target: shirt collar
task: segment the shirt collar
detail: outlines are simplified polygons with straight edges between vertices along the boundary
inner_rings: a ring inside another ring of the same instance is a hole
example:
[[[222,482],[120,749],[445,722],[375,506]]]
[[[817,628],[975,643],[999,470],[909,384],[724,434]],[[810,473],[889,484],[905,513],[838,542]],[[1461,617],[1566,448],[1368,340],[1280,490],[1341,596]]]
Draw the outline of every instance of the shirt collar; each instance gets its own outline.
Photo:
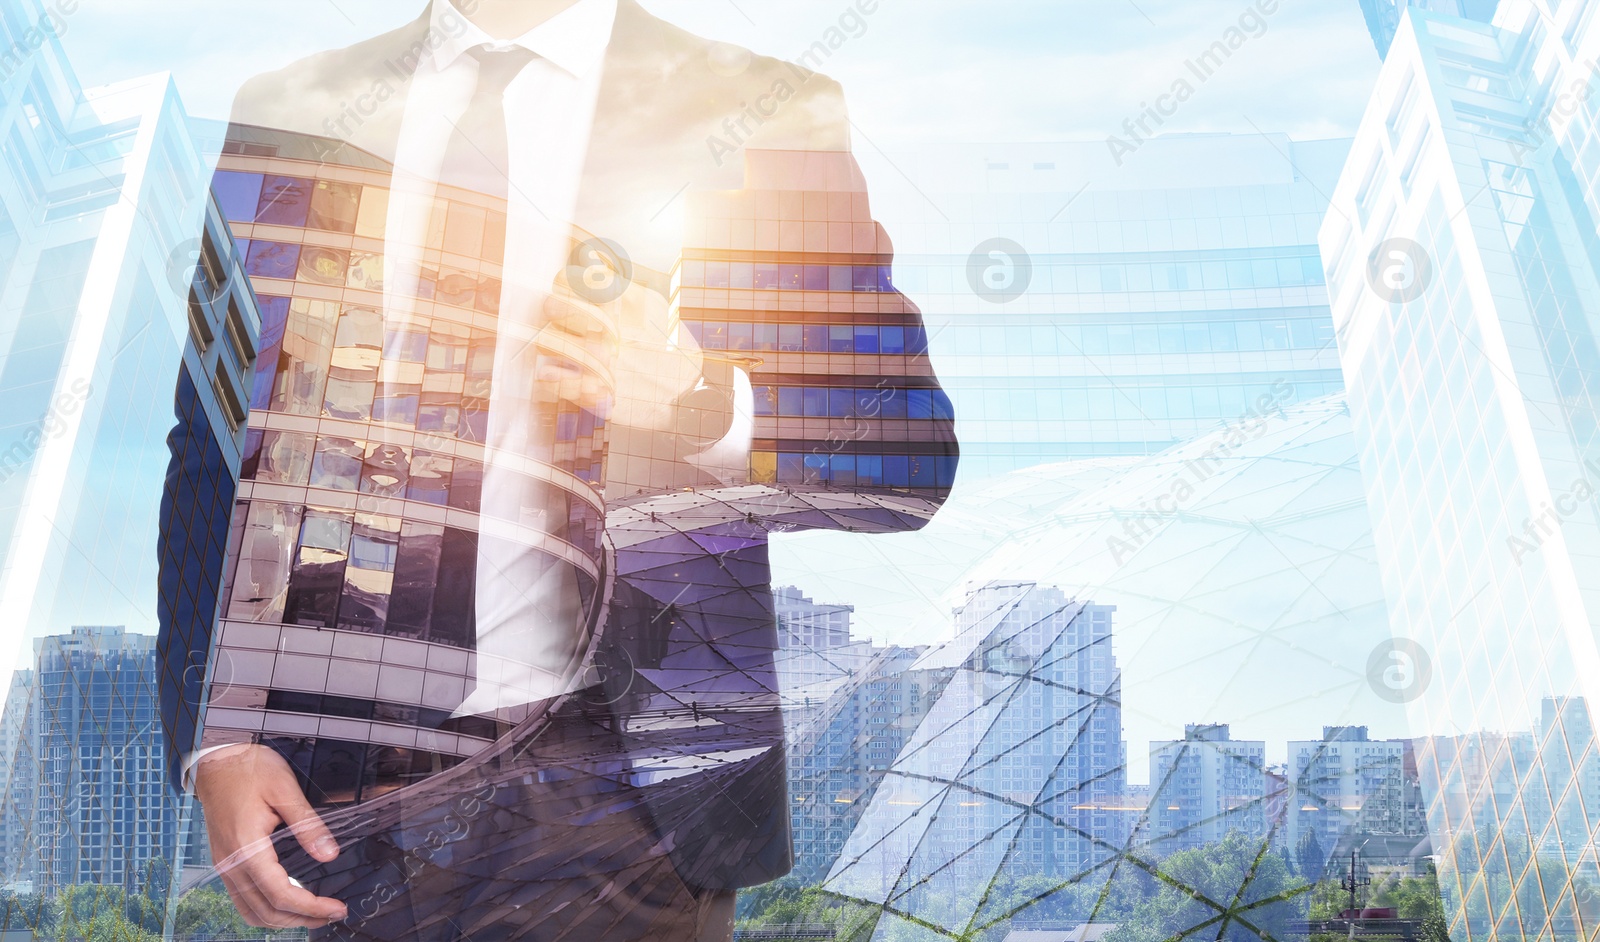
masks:
[[[436,68],[443,70],[472,48],[483,45],[499,48],[518,46],[535,53],[578,78],[585,78],[600,64],[609,45],[618,7],[618,0],[582,0],[519,37],[504,41],[494,40],[462,14],[451,0],[434,0],[430,12],[429,36],[439,38],[439,44],[432,54]]]

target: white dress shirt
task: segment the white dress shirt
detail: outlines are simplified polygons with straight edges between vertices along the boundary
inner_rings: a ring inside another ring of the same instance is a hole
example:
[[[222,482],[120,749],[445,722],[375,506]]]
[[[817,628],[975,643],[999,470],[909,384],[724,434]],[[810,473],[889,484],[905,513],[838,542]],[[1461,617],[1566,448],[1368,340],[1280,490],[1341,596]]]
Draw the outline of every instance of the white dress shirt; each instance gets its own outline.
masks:
[[[617,13],[617,0],[582,0],[513,40],[495,40],[465,17],[450,0],[434,0],[428,34],[432,50],[421,57],[408,94],[398,142],[385,237],[385,309],[388,316],[402,319],[417,308],[417,283],[405,273],[419,273],[449,143],[476,90],[478,65],[467,52],[480,45],[497,52],[517,45],[537,55],[505,89],[509,169],[506,252],[488,425],[476,590],[478,686],[455,715],[470,715],[536,702],[571,690],[585,642],[582,605],[570,567],[550,565],[538,551],[521,546],[509,531],[522,516],[521,493],[509,471],[521,467],[529,445],[524,439],[538,404],[519,391],[535,388],[535,349],[528,343],[539,331],[538,316],[566,259],[605,57]],[[221,746],[189,752],[183,763],[186,787],[197,761]]]
[[[425,243],[434,190],[457,118],[466,111],[476,87],[477,63],[466,52],[479,44],[496,51],[516,44],[538,55],[508,86],[505,95],[509,168],[506,253],[488,422],[476,582],[475,689],[454,715],[472,715],[544,700],[571,690],[586,641],[582,601],[572,568],[525,544],[516,534],[517,524],[525,522],[521,469],[524,457],[538,457],[538,443],[527,440],[541,405],[536,398],[539,349],[531,344],[540,330],[543,305],[568,255],[574,214],[607,49],[617,11],[617,0],[583,0],[513,41],[498,44],[470,22],[452,36],[442,18],[459,12],[446,0],[433,6],[435,34],[445,37],[415,78],[399,140],[387,232],[390,270],[415,271],[406,255]],[[542,515],[547,524],[565,524],[565,504],[559,502]],[[392,303],[403,304],[415,296],[412,286],[399,282]]]

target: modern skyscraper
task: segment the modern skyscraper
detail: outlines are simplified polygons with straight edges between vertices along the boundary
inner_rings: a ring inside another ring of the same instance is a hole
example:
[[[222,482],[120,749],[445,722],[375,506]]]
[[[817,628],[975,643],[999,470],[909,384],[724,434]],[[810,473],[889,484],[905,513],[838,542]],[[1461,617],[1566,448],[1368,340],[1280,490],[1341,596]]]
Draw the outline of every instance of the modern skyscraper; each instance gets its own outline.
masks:
[[[1485,23],[1491,22],[1500,0],[1359,0],[1361,9],[1380,58],[1387,56],[1406,10],[1415,9],[1457,16]]]
[[[1183,740],[1150,743],[1150,797],[1148,809],[1149,830],[1140,842],[1153,844],[1163,854],[1219,841],[1233,830],[1254,838],[1267,835],[1267,786],[1264,741],[1232,741],[1228,724],[1187,724]]]
[[[0,803],[0,886],[19,888],[32,886],[32,862],[35,856],[33,821],[37,771],[32,738],[29,734],[33,696],[33,671],[29,669],[13,672],[0,720]]]
[[[37,641],[33,683],[22,732],[35,756],[31,820],[22,822],[32,857],[30,876],[34,890],[49,893],[74,885],[119,886],[131,892],[164,892],[175,852],[183,796],[168,787],[164,770],[164,746],[156,699],[157,662],[154,637],[128,633],[120,627],[85,627]]]
[[[1600,350],[1595,319],[1600,296],[1595,100],[1590,93],[1597,3],[1505,0],[1492,26],[1413,9],[1390,50],[1321,235],[1340,348],[1394,634],[1407,645],[1390,665],[1419,731],[1529,729],[1535,698],[1552,691],[1600,697],[1600,654],[1593,626],[1600,617],[1600,510],[1593,499],[1600,459]],[[1458,939],[1592,935],[1595,923],[1571,905],[1577,873],[1555,848],[1587,844],[1590,815],[1548,812],[1583,797],[1549,774],[1523,773],[1511,802],[1477,805],[1495,815],[1481,835],[1445,815],[1475,770],[1465,765],[1444,765],[1427,797],[1453,935]],[[1490,852],[1485,839],[1525,827],[1533,850],[1521,856]]]
[[[785,710],[789,744],[788,763],[797,878],[808,883],[819,881],[828,874],[851,832],[873,800],[880,783],[949,680],[952,670],[911,669],[925,648],[883,648],[819,707],[799,712]]]
[[[754,483],[787,485],[808,483],[924,489],[947,488],[953,484],[956,458],[934,452],[927,431],[935,421],[951,418],[951,405],[928,366],[926,334],[915,306],[897,290],[894,248],[868,212],[865,181],[852,160],[825,161],[802,152],[748,151],[742,190],[691,194],[683,259],[674,277],[674,316],[708,353],[741,365],[753,387],[754,425],[750,468],[731,469]],[[848,420],[850,432],[840,433],[840,420]]]
[[[39,27],[47,12],[37,0],[0,0],[0,41],[6,77],[0,88],[0,136],[7,158],[0,162],[0,397],[7,405],[0,427],[0,604],[8,614],[0,640],[0,668],[8,669],[23,655],[26,636],[41,637],[65,624],[125,623],[155,629],[157,565],[153,547],[167,457],[160,445],[172,423],[168,406],[190,329],[187,303],[210,173],[194,144],[171,80],[163,74],[88,90],[79,85],[54,32]],[[224,275],[230,244],[214,233],[213,275]],[[202,396],[212,398],[210,373],[196,379]],[[247,330],[253,312],[241,302],[239,316]]]
[[[1544,788],[1524,788],[1525,797],[1537,799],[1548,793],[1552,805],[1546,812],[1554,819],[1556,831],[1564,837],[1571,835],[1580,839],[1560,842],[1559,853],[1570,865],[1600,864],[1600,842],[1592,836],[1600,823],[1600,745],[1596,739],[1592,716],[1584,698],[1570,696],[1544,697],[1540,704],[1540,718],[1535,733],[1539,760],[1533,771],[1545,779]]]
[[[1249,414],[1257,397],[1280,386],[1289,388],[1288,403],[1314,399],[1342,388],[1316,239],[1328,192],[1348,149],[1348,140],[1293,141],[1283,134],[1155,136],[1118,160],[1103,142],[945,145],[892,155],[883,180],[915,179],[916,188],[883,186],[873,195],[896,240],[896,284],[923,308],[943,380],[959,407],[966,474],[984,476],[1063,459],[1152,455]]]
[[[1070,599],[1057,589],[1029,584],[992,583],[975,590],[956,614],[958,636],[916,660],[913,670],[953,670],[953,675],[887,773],[824,884],[832,893],[886,907],[876,938],[892,938],[902,912],[928,912],[936,900],[947,928],[987,929],[1010,918],[1011,912],[980,913],[983,887],[995,880],[1041,875],[1081,886],[1103,877],[1102,863],[1122,851],[1133,817],[1125,811],[1125,749],[1122,737],[1120,680],[1112,647],[1112,607]]]

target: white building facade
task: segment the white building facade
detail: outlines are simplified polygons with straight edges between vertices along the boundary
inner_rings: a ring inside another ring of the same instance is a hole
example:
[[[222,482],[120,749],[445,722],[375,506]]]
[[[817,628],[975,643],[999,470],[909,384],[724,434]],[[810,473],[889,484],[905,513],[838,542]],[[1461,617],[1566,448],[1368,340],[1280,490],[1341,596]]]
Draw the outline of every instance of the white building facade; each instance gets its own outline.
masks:
[[[1531,728],[1541,696],[1600,694],[1600,508],[1593,499],[1600,476],[1600,236],[1598,231],[1600,166],[1593,64],[1600,49],[1594,1],[1508,0],[1490,25],[1412,10],[1400,25],[1321,233],[1334,319],[1394,633],[1402,646],[1376,671],[1411,708],[1414,731],[1437,734]],[[1458,794],[1474,780],[1470,768],[1444,765],[1429,796],[1431,832],[1454,938],[1587,937],[1600,924],[1578,890],[1595,876],[1570,864],[1590,842],[1594,797],[1543,774],[1523,774],[1505,803]],[[1494,853],[1492,835],[1527,830],[1527,842]],[[1459,819],[1453,811],[1492,809],[1491,818]],[[1472,756],[1487,750],[1451,749],[1452,756]]]

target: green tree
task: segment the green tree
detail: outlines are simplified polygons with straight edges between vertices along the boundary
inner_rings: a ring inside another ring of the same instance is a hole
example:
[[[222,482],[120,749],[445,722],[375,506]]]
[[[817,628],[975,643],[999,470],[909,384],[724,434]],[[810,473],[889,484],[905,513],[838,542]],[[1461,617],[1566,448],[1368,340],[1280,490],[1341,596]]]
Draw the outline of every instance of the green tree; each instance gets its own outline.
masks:
[[[36,935],[46,936],[54,930],[59,909],[53,900],[41,894],[15,894],[0,894],[0,930],[19,931],[32,930]]]
[[[1322,880],[1328,857],[1321,846],[1314,829],[1308,829],[1299,839],[1295,848],[1295,855],[1298,865],[1298,874],[1307,881],[1314,882]]]
[[[161,911],[154,901],[140,894],[129,894],[120,887],[92,885],[67,887],[56,899],[59,915],[54,928],[56,942],[159,942],[161,929]]]
[[[1176,853],[1163,860],[1159,868],[1163,881],[1159,888],[1133,905],[1116,930],[1107,936],[1107,942],[1152,942],[1189,936],[1233,942],[1254,942],[1264,937],[1283,938],[1300,908],[1298,898],[1310,890],[1306,883],[1294,875],[1281,856],[1268,852],[1259,839],[1232,832],[1222,842]]]
[[[206,942],[217,938],[260,936],[264,931],[248,925],[240,915],[225,891],[213,888],[198,888],[185,894],[178,904],[174,924],[174,937],[189,942]]]

